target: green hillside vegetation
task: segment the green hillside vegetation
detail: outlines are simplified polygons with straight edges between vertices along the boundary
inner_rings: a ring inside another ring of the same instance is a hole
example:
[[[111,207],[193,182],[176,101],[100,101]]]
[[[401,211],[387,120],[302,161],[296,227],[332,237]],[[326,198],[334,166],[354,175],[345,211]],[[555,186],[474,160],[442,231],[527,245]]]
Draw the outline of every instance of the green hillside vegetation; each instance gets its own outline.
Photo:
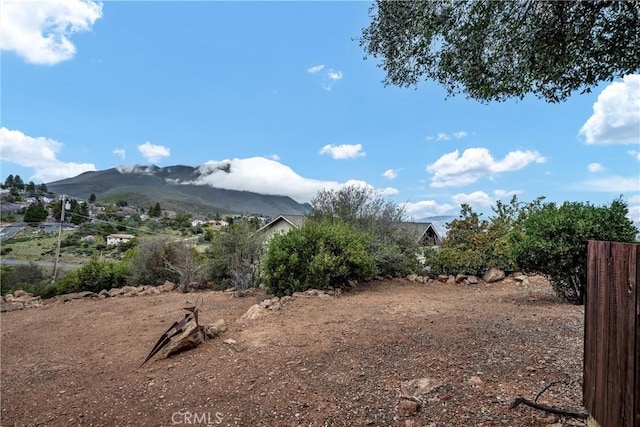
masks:
[[[157,201],[146,206],[135,206],[121,194],[116,204],[108,205],[98,198],[87,206],[88,211],[96,210],[96,220],[82,223],[73,231],[64,231],[61,238],[60,262],[82,262],[82,267],[62,276],[52,284],[32,279],[49,274],[22,271],[21,276],[35,281],[30,283],[20,280],[15,267],[3,266],[3,277],[13,279],[3,281],[2,292],[6,293],[20,286],[44,296],[86,290],[97,291],[123,285],[159,285],[170,279],[184,292],[205,288],[223,289],[234,286],[240,296],[251,286],[263,286],[273,294],[282,296],[312,288],[343,287],[351,281],[363,281],[377,276],[400,277],[413,273],[431,276],[457,274],[482,275],[488,268],[544,274],[549,279],[558,295],[572,303],[583,304],[584,298],[586,243],[589,239],[633,242],[639,232],[628,218],[628,207],[621,197],[609,205],[595,206],[588,203],[566,202],[562,204],[546,203],[540,198],[528,203],[521,202],[515,197],[508,203],[497,202],[490,217],[484,218],[467,205],[462,205],[460,217],[447,224],[448,234],[439,248],[422,248],[398,226],[404,214],[401,208],[371,190],[355,187],[346,187],[338,191],[320,191],[313,200],[315,209],[301,228],[273,237],[267,244],[256,231],[261,224],[255,217],[227,217],[229,226],[191,225],[192,215],[188,213],[166,216],[166,206]],[[32,261],[53,261],[58,233],[44,233],[37,228],[29,227],[2,245],[3,256]],[[131,234],[136,238],[126,243],[107,247],[105,239],[111,233]],[[60,207],[60,202],[53,202],[48,207],[50,214]],[[82,201],[74,201],[76,211],[87,204]],[[156,216],[142,221],[142,211]],[[19,268],[36,270],[40,268],[32,265]]]

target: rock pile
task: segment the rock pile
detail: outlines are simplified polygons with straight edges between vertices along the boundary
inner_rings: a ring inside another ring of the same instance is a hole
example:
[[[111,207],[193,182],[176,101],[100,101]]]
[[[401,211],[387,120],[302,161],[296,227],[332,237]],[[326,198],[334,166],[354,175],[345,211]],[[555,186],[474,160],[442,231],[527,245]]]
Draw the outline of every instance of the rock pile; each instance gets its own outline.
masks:
[[[98,293],[87,291],[65,294],[46,299],[43,299],[39,296],[35,296],[22,290],[17,290],[2,297],[0,304],[0,312],[5,312],[39,307],[44,305],[65,303],[74,300],[88,298],[94,298],[129,297],[150,295],[173,291],[178,287],[173,283],[167,280],[163,285],[157,286],[140,286],[136,287],[130,286],[125,286],[121,288],[113,288],[109,290],[102,290]]]

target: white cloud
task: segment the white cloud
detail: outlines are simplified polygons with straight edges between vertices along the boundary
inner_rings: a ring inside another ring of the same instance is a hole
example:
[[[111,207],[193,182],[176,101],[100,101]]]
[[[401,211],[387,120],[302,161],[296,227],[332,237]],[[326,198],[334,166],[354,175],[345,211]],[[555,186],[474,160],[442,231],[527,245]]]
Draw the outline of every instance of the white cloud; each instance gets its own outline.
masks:
[[[629,204],[636,203],[640,204],[640,195],[636,195],[627,198],[627,201]]]
[[[520,190],[507,191],[499,189],[495,189],[492,196],[491,196],[483,191],[477,191],[470,193],[459,193],[452,196],[452,200],[456,205],[460,205],[464,203],[471,205],[473,207],[486,207],[493,206],[497,200],[515,195],[520,194]]]
[[[125,149],[117,148],[113,150],[112,153],[116,155],[122,159],[125,159],[126,155],[126,153]]]
[[[76,48],[69,38],[75,33],[90,30],[94,23],[102,17],[102,4],[89,0],[8,1],[2,1],[2,9],[0,15],[0,50],[13,51],[28,62],[36,64],[55,64],[72,58],[76,52]]]
[[[427,217],[442,215],[449,212],[453,209],[453,206],[446,204],[440,204],[433,200],[425,200],[414,203],[410,202],[399,204],[404,210],[406,217],[412,219],[419,219]]]
[[[333,86],[337,81],[342,79],[344,74],[340,71],[334,71],[333,69],[329,69],[326,74],[325,79],[322,83],[322,86],[324,90],[331,91]]]
[[[637,228],[640,228],[640,205],[635,205],[633,206],[629,206],[628,218],[632,221]]]
[[[497,161],[492,157],[487,148],[467,148],[460,157],[458,149],[442,156],[432,164],[428,165],[426,170],[433,175],[430,187],[441,187],[462,186],[473,183],[485,175],[518,170],[533,162],[542,163],[546,160],[536,151],[518,151],[509,152],[503,160]]]
[[[307,69],[307,72],[311,74],[314,74],[324,69],[325,65],[320,64],[320,65],[313,66]]]
[[[137,149],[149,162],[154,163],[160,161],[164,157],[170,156],[170,150],[163,146],[159,145],[155,145],[149,142],[145,142],[144,144],[138,145]]]
[[[267,157],[273,160],[279,161],[280,159],[279,155],[275,154],[271,154],[273,155],[267,156]]]
[[[62,162],[57,157],[57,153],[65,146],[61,143],[47,137],[30,137],[19,131],[0,127],[0,160],[13,163],[34,169],[34,174],[31,179],[44,182],[49,182],[71,177],[87,171],[96,171],[95,165],[91,163]]]
[[[435,136],[427,136],[426,139],[428,140],[447,141],[453,139],[460,139],[464,138],[468,135],[466,131],[459,131],[451,134],[443,133],[445,132],[440,132]]]
[[[598,163],[590,163],[587,167],[588,171],[592,173],[597,173],[602,172],[606,169],[600,164]]]
[[[328,78],[333,81],[340,80],[343,78],[343,73],[340,71],[328,70],[327,75]]]
[[[584,136],[587,144],[628,144],[640,142],[640,75],[626,75],[622,81],[613,82],[602,91],[593,106],[593,114],[580,129],[579,134]]]
[[[362,151],[362,144],[344,144],[338,145],[328,144],[321,148],[319,154],[329,154],[335,159],[345,159],[361,157],[366,155],[366,153]]]
[[[457,139],[459,139],[463,138],[467,136],[467,132],[463,131],[461,131],[453,133],[453,137]]]
[[[384,172],[383,172],[382,176],[383,176],[391,180],[392,180],[396,178],[398,174],[398,170],[390,169],[389,169]]]
[[[374,188],[365,182],[352,180],[342,183],[335,181],[325,181],[305,178],[300,176],[289,167],[273,160],[262,157],[205,162],[199,169],[201,176],[198,180],[190,183],[201,185],[209,185],[214,187],[267,194],[290,196],[299,202],[308,202],[322,189],[332,189],[337,190],[346,185],[360,185]],[[378,189],[384,195],[396,194],[397,190],[392,188]]]
[[[577,190],[581,190],[616,193],[618,194],[623,193],[640,191],[640,181],[638,176],[634,177],[611,176],[583,181],[571,187]]]
[[[637,160],[640,161],[640,151],[634,150],[629,150],[627,153],[633,157]]]

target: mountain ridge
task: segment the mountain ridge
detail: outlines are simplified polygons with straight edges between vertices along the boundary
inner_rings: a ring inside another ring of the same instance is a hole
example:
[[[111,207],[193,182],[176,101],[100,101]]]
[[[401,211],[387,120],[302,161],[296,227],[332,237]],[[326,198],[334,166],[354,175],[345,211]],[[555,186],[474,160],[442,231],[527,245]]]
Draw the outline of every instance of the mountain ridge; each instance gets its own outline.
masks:
[[[86,200],[93,193],[99,199],[110,201],[125,200],[130,204],[148,206],[159,202],[163,208],[180,212],[185,211],[204,214],[223,213],[235,213],[256,214],[273,217],[282,214],[304,214],[311,211],[311,207],[308,203],[302,204],[285,195],[262,194],[248,191],[224,189],[204,184],[192,184],[201,176],[199,167],[177,165],[164,167],[137,165],[125,165],[103,170],[84,172],[74,177],[46,183],[48,190],[52,192]],[[232,173],[230,168],[221,167],[217,172]]]

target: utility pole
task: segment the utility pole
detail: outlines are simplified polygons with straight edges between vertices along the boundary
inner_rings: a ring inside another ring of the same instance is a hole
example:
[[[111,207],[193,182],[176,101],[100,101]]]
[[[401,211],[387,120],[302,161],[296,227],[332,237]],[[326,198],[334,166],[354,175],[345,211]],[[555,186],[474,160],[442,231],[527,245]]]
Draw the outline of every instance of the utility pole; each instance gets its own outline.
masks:
[[[56,280],[58,269],[58,262],[60,253],[61,241],[63,226],[65,214],[65,195],[62,195],[61,202],[61,214],[60,225],[58,234],[57,243],[54,262],[53,272],[52,283]]]

